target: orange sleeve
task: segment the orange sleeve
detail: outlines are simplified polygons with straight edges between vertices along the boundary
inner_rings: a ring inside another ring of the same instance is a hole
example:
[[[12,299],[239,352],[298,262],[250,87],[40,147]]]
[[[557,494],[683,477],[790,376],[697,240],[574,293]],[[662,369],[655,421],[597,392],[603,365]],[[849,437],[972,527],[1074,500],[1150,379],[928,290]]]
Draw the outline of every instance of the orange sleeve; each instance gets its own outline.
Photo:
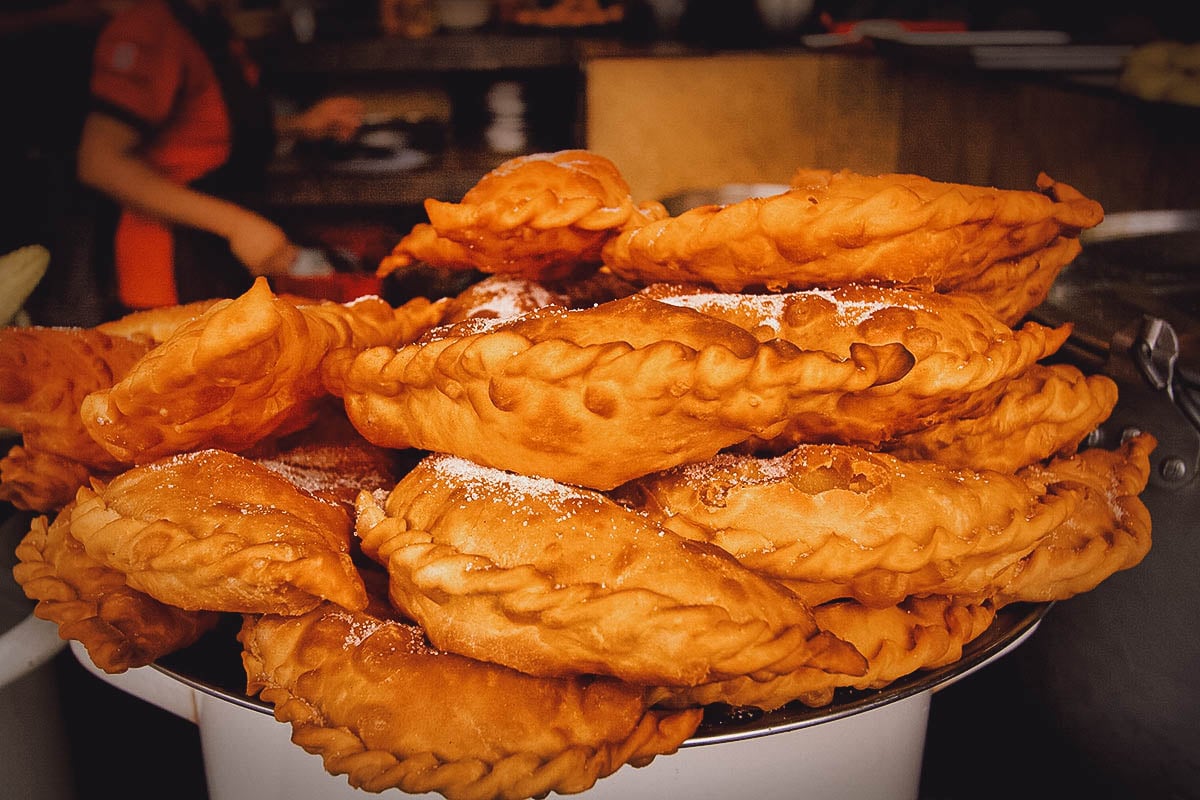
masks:
[[[133,117],[128,121],[152,126],[160,124],[167,119],[175,96],[183,79],[183,63],[180,48],[171,34],[173,27],[152,5],[136,7],[114,18],[100,35],[94,53],[91,91],[95,105]]]

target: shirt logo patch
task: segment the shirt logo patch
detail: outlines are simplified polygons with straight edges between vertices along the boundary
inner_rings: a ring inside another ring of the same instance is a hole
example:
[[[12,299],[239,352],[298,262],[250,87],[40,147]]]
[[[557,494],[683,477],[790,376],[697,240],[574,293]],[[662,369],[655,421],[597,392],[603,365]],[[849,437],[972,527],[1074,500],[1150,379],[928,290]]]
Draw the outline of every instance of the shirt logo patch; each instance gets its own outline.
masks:
[[[111,53],[110,61],[110,65],[114,70],[122,72],[127,72],[134,66],[137,56],[137,45],[131,42],[122,42],[115,45]]]

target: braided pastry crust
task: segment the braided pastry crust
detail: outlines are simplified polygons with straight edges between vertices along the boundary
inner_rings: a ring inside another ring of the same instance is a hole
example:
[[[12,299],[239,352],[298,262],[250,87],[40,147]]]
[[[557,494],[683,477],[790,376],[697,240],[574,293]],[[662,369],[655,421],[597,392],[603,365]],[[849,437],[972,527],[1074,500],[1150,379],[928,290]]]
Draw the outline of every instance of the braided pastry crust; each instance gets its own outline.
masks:
[[[342,506],[315,498],[264,466],[224,451],[201,450],[130,469],[107,483],[80,488],[70,519],[71,532],[92,557],[123,573],[129,585],[159,600],[184,609],[253,613],[304,613],[325,599],[354,610],[366,607],[365,586],[349,554],[351,521]]]
[[[813,707],[828,706],[838,688],[879,689],[920,670],[936,668],[960,660],[965,646],[982,634],[994,622],[996,610],[993,605],[964,602],[950,597],[934,595],[925,597],[911,597],[894,606],[874,608],[852,601],[838,601],[815,606],[813,611],[821,628],[851,643],[867,657],[868,670],[861,676],[830,674],[807,668],[764,681],[742,678],[680,690],[664,690],[658,702],[667,707],[720,703],[772,710],[794,701]]]
[[[728,292],[838,286],[853,283],[910,284],[944,291],[968,288],[992,272],[1025,274],[1026,284],[1010,284],[1026,297],[992,304],[1005,309],[1002,319],[1011,324],[1041,300],[1059,271],[1080,252],[1079,233],[1102,222],[1103,208],[1069,186],[1039,174],[1036,191],[1014,191],[938,182],[916,175],[890,174],[866,177],[849,171],[799,170],[792,180],[792,190],[767,198],[753,198],[723,206],[703,206],[625,230],[604,246],[604,263],[615,273],[636,282],[696,282]]]
[[[98,668],[112,675],[151,663],[160,657],[192,644],[217,623],[218,614],[183,610],[160,602],[126,584],[125,575],[90,557],[70,532],[70,505],[49,524],[46,515],[33,518],[30,529],[17,546],[13,576],[28,598],[37,601],[34,615],[57,624],[61,639],[80,641]]]
[[[1075,497],[1077,507],[1074,513],[1051,533],[1032,552],[997,577],[996,603],[1059,601],[1090,590],[1115,573],[1138,565],[1151,549],[1151,515],[1140,497],[1148,482],[1151,468],[1149,457],[1158,443],[1151,434],[1141,433],[1125,441],[1117,450],[1087,449],[1073,457],[1051,461],[1048,465],[1034,465],[1021,472],[1028,481],[1045,483],[1050,491]]]
[[[620,488],[617,497],[630,508],[686,538],[715,544],[735,556],[748,569],[780,580],[813,605],[847,597],[873,607],[890,607],[910,595],[933,594],[975,595],[995,586],[997,578],[1076,512],[1078,498],[1009,474],[956,469],[930,462],[908,462],[853,446],[805,445],[771,459],[730,454],[645,477]]]
[[[376,793],[393,787],[409,793],[438,792],[450,800],[520,799],[581,792],[627,763],[643,767],[658,755],[672,753],[698,726],[702,710],[650,710],[644,689],[601,678],[538,679],[506,668],[431,649],[419,628],[373,613],[348,611],[326,604],[302,616],[246,616],[240,636],[249,692],[274,705],[276,719],[293,725],[292,741],[323,759],[327,772],[347,775],[350,785]]]
[[[691,685],[748,674],[765,677],[807,666],[859,675],[865,665],[853,648],[818,629],[807,606],[783,586],[750,572],[717,547],[688,541],[622,508],[600,493],[484,468],[453,456],[430,454],[394,488],[383,506],[366,493],[361,494],[357,530],[365,553],[387,567],[391,602],[421,625],[438,648],[505,665],[530,674],[548,676],[599,674],[648,685]]]
[[[979,415],[945,420],[928,428],[905,434],[883,444],[883,450],[905,460],[932,460],[950,466],[1009,473],[1051,457],[1072,455],[1085,438],[1111,415],[1118,398],[1118,386],[1112,379],[1100,374],[1086,375],[1070,364],[1035,364],[1010,382],[999,397]]]
[[[687,307],[753,332],[759,340],[781,339],[803,350],[824,350],[841,357],[849,356],[854,346],[900,343],[915,359],[911,370],[896,380],[843,395],[826,396],[831,401],[818,418],[806,416],[789,425],[765,446],[778,453],[804,442],[826,441],[877,446],[884,440],[988,407],[1014,378],[1059,349],[1071,333],[1068,325],[1052,328],[1030,321],[1014,331],[973,298],[874,286],[856,286],[765,295],[710,293],[696,286],[658,284],[645,289],[643,293],[664,303]]]
[[[781,340],[760,343],[746,330],[698,312],[635,295],[587,309],[548,308],[508,321],[475,320],[436,329],[412,346],[334,353],[326,363],[326,380],[332,393],[343,398],[350,419],[367,439],[384,446],[451,453],[488,466],[605,490],[654,470],[708,457],[753,435],[772,437],[788,425],[830,426],[846,396],[901,378],[911,366],[911,356],[900,344],[849,344],[845,359],[816,348],[808,352]]]

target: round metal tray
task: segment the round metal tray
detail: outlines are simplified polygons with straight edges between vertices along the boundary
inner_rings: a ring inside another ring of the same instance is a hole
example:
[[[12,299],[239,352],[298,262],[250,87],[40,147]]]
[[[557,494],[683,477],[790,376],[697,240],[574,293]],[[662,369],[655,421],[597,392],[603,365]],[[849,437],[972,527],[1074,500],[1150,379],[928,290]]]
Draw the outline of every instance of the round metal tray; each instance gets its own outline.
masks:
[[[720,743],[781,733],[841,719],[949,685],[1017,646],[1034,631],[1052,604],[1014,604],[1000,610],[989,629],[964,648],[963,656],[956,662],[939,668],[920,671],[897,681],[882,689],[865,691],[839,688],[831,705],[815,708],[793,703],[770,712],[717,705],[707,707],[704,720],[694,735],[684,743],[684,747]],[[241,619],[230,615],[216,628],[194,644],[158,661],[153,667],[195,689],[235,704],[269,714],[274,713],[271,705],[245,694],[245,675],[241,661],[241,647],[235,637]]]

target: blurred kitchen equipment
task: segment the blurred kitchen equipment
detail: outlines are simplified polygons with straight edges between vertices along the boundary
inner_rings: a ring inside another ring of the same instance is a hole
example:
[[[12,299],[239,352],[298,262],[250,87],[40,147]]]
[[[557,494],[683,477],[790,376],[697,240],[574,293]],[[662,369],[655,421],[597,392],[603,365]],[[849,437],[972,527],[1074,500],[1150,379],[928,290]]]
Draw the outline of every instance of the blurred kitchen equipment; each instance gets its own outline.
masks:
[[[674,36],[678,31],[680,22],[687,8],[687,0],[646,0],[649,7],[658,32],[668,37]]]
[[[272,280],[275,291],[309,298],[327,300],[341,303],[348,302],[363,296],[381,296],[383,280],[374,274],[373,267],[369,268],[351,253],[334,248],[319,246],[307,246],[301,248],[287,274],[275,276]]]
[[[755,0],[756,7],[766,29],[771,33],[777,35],[789,34],[797,30],[812,12],[815,4],[814,0]]]
[[[469,30],[482,27],[489,22],[492,11],[492,2],[488,0],[433,0],[433,8],[436,20],[440,27],[450,30]]]
[[[29,245],[0,256],[0,325],[10,325],[22,322],[22,310],[24,305],[43,278],[50,263],[50,252],[42,245]]]
[[[486,97],[487,108],[491,116],[491,121],[485,132],[485,139],[490,149],[495,152],[509,154],[522,152],[527,147],[526,108],[521,84],[515,81],[508,80],[495,82],[488,90]]]
[[[379,19],[381,31],[386,34],[405,38],[416,39],[430,36],[438,26],[431,0],[379,0]]]
[[[751,198],[766,198],[785,192],[790,188],[787,184],[765,183],[730,183],[714,187],[689,189],[664,197],[661,201],[671,215],[676,216],[689,209],[707,205],[727,205]]]

